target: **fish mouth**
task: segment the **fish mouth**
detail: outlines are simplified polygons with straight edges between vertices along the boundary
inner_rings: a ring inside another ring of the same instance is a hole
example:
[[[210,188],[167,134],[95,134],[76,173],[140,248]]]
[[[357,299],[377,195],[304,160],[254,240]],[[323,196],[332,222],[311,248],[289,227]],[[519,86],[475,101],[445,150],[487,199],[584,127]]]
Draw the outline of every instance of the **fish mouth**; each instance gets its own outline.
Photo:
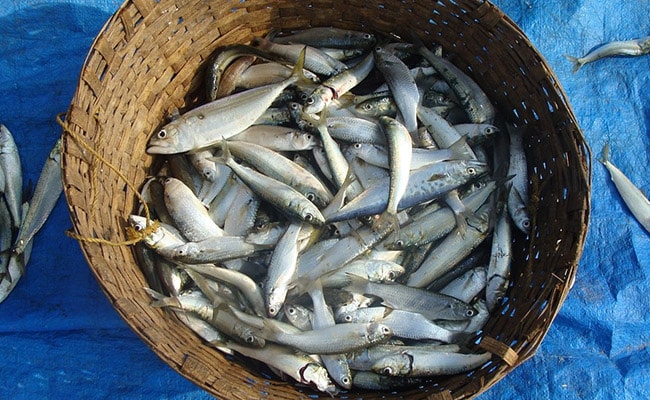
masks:
[[[166,145],[160,144],[152,144],[147,147],[147,153],[152,154],[175,154],[176,152],[174,149]]]

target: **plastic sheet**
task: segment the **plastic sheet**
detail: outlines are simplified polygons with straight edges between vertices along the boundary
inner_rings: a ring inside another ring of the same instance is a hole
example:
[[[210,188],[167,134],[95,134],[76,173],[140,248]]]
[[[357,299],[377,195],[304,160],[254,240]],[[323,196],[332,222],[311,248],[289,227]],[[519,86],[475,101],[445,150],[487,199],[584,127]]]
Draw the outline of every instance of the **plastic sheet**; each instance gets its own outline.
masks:
[[[649,157],[650,125],[650,56],[612,58],[585,65],[576,74],[563,54],[580,56],[601,43],[650,35],[650,2],[643,0],[621,2],[610,0],[495,0],[496,4],[518,24],[552,67],[565,91],[593,152],[592,213],[587,241],[573,288],[536,355],[478,398],[577,399],[650,398],[647,382],[650,377],[650,295],[650,237],[626,209],[602,165],[596,161],[605,142],[610,142],[611,160],[646,193],[650,193]],[[64,230],[71,226],[62,197],[48,222],[35,239],[34,250],[26,275],[0,309],[0,368],[3,372],[3,397],[16,399],[51,398],[207,399],[211,397],[158,359],[121,319],[103,295],[74,240],[65,237]],[[10,128],[20,149],[25,182],[35,183],[47,154],[61,132],[54,120],[56,114],[66,110],[73,93],[81,65],[95,35],[121,2],[109,0],[90,2],[68,0],[24,1],[0,0],[0,121]]]

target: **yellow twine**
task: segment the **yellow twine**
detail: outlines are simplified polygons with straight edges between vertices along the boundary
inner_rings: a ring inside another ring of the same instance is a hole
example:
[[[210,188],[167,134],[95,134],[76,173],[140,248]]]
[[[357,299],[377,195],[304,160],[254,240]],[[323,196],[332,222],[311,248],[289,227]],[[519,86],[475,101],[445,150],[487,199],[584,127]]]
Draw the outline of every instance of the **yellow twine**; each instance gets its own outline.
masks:
[[[150,217],[150,212],[146,202],[135,186],[129,181],[125,175],[94,149],[87,144],[76,134],[68,127],[68,123],[61,118],[65,113],[61,113],[56,116],[56,122],[62,127],[63,131],[67,134],[80,146],[85,150],[91,153],[99,161],[115,172],[135,194],[141,204],[142,204],[146,219],[146,225],[144,229],[137,230],[127,226],[127,236],[128,240],[122,241],[113,241],[101,238],[85,237],[69,230],[65,233],[70,237],[80,241],[91,243],[102,244],[113,246],[133,245],[141,241],[159,227],[158,221],[152,221]],[[96,191],[99,168],[94,163],[90,163],[91,173],[91,209],[95,210],[94,204],[97,200]]]

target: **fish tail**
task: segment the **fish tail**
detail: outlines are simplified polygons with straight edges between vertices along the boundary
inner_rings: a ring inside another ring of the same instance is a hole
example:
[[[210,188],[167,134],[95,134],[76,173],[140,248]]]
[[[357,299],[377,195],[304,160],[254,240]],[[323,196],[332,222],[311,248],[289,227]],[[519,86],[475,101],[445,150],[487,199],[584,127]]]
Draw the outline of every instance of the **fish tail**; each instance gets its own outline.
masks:
[[[363,278],[350,272],[346,272],[345,275],[348,281],[344,288],[352,292],[365,293],[366,289],[366,285],[367,281]]]
[[[573,73],[575,73],[582,67],[583,63],[580,59],[580,58],[564,54],[563,56],[573,63]]]
[[[153,300],[151,304],[152,307],[162,308],[163,307],[174,307],[181,308],[179,301],[173,297],[169,297],[150,288],[146,287],[143,288]]]
[[[601,157],[599,160],[601,163],[605,165],[605,164],[609,163],[609,155],[610,149],[609,144],[610,143],[606,142],[603,148]]]
[[[312,84],[312,82],[304,73],[303,69],[304,69],[307,46],[305,46],[301,51],[297,61],[293,68],[291,76],[294,81],[298,83],[305,84]]]
[[[455,159],[463,160],[467,160],[474,159],[475,155],[471,152],[471,148],[467,144],[467,135],[463,135],[463,136],[451,145],[448,149],[452,151],[453,157]]]

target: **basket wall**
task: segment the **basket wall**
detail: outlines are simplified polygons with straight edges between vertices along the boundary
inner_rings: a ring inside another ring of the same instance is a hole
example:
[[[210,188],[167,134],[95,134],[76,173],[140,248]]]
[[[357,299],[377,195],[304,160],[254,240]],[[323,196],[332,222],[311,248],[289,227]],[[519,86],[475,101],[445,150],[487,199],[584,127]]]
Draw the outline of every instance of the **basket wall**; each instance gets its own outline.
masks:
[[[571,286],[586,234],[589,211],[590,170],[588,149],[565,96],[552,71],[515,24],[490,3],[476,0],[402,1],[351,0],[346,2],[316,1],[127,0],[100,31],[83,66],[78,86],[66,117],[67,127],[136,184],[144,181],[154,159],[145,152],[147,141],[175,107],[183,112],[201,102],[202,69],[211,53],[220,46],[246,42],[273,29],[295,29],[313,26],[328,26],[397,34],[407,39],[415,33],[426,43],[441,44],[454,63],[479,82],[502,115],[511,123],[528,124],[525,141],[532,187],[533,229],[529,240],[517,236],[515,259],[508,299],[477,338],[478,345],[497,354],[488,365],[476,372],[438,378],[428,385],[398,393],[407,398],[467,398],[477,396],[535,353]],[[117,311],[151,349],[173,368],[220,399],[258,399],[262,392],[275,399],[295,399],[322,394],[262,375],[252,363],[230,358],[206,346],[170,313],[150,307],[144,281],[131,248],[82,243],[82,250],[99,283]],[[65,134],[62,161],[64,188],[75,232],[83,236],[123,240],[127,216],[137,208],[136,198],[119,177]],[[382,393],[352,392],[352,397],[381,398]]]

